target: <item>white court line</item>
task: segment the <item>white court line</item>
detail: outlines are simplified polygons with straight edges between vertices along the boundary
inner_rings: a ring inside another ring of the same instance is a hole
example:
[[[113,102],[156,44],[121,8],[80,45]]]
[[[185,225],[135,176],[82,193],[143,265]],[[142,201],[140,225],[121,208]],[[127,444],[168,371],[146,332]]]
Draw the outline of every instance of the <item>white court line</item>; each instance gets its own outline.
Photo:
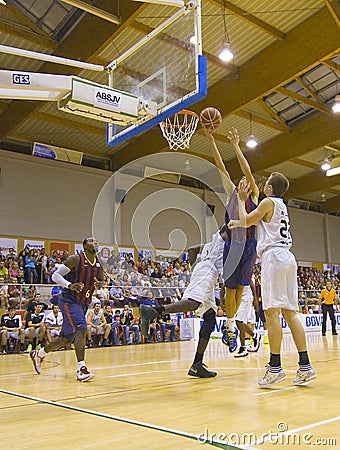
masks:
[[[81,408],[49,400],[38,398],[31,396],[1,389],[0,392],[1,393],[37,402],[40,404],[45,404],[91,415],[129,424],[139,426],[145,428],[163,432],[194,440],[198,443],[200,443],[200,435],[196,435],[182,431],[143,422],[135,420],[104,413],[98,411]],[[246,448],[244,446],[240,447],[222,441],[209,439],[205,443],[205,445],[209,445],[227,450]]]
[[[340,420],[340,416],[339,416],[317,422],[304,426],[284,432],[275,434],[278,438],[281,436],[288,436],[293,434],[296,433],[320,426],[335,422]],[[269,435],[268,437],[263,439],[260,443],[255,442],[250,445],[261,445],[265,442],[269,441],[271,438]],[[253,449],[254,447],[245,446],[244,448],[247,449]]]
[[[298,386],[291,386],[293,387],[289,387],[280,389],[276,389],[268,390],[266,392],[256,393],[258,394],[253,394],[253,396],[260,396],[274,394],[280,392],[296,389],[298,389]]]

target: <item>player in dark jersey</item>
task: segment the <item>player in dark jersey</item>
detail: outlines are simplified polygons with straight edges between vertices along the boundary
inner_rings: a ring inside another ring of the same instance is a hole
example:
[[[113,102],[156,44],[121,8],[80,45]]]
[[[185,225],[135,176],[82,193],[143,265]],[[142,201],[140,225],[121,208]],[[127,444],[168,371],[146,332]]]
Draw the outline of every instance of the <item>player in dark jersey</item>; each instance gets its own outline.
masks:
[[[243,293],[244,286],[249,286],[252,270],[256,257],[256,248],[255,227],[253,226],[241,231],[237,230],[228,230],[228,238],[225,242],[223,257],[223,276],[225,283],[225,302],[227,319],[226,325],[222,327],[222,342],[228,346],[230,352],[234,352],[237,348],[237,336],[238,332],[234,323],[234,317],[240,305]],[[239,218],[239,205],[236,186],[232,181],[223,161],[212,134],[206,130],[206,134],[209,139],[216,165],[220,171],[223,186],[227,195],[228,201],[226,208],[225,219],[225,224],[227,224],[231,218]],[[231,144],[235,152],[238,161],[244,176],[250,185],[251,193],[246,203],[246,211],[250,212],[254,210],[258,204],[259,190],[256,184],[249,165],[239,146],[239,137],[237,129],[232,128],[228,135]]]
[[[61,335],[43,348],[39,350],[33,350],[30,354],[35,371],[39,374],[41,373],[41,364],[46,354],[52,351],[65,346],[73,342],[78,363],[77,380],[83,382],[91,380],[94,376],[87,368],[85,362],[85,350],[87,325],[85,315],[91,300],[94,289],[100,289],[103,283],[104,275],[101,265],[97,258],[98,244],[94,237],[88,237],[83,242],[84,251],[77,255],[73,255],[67,258],[65,262],[59,266],[52,276],[53,281],[64,287],[63,291],[59,298],[58,303],[63,316],[63,323]]]

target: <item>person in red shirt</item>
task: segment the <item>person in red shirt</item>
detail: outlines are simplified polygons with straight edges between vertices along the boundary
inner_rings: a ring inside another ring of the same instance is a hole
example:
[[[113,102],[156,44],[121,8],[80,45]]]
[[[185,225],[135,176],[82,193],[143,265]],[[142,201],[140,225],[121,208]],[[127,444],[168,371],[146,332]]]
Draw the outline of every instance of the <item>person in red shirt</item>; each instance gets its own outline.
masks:
[[[326,282],[326,288],[321,291],[319,298],[322,312],[323,316],[322,327],[322,336],[326,336],[326,328],[327,314],[328,312],[332,325],[332,334],[337,336],[336,327],[336,322],[334,312],[334,305],[337,300],[337,296],[336,292],[332,287],[332,282]]]

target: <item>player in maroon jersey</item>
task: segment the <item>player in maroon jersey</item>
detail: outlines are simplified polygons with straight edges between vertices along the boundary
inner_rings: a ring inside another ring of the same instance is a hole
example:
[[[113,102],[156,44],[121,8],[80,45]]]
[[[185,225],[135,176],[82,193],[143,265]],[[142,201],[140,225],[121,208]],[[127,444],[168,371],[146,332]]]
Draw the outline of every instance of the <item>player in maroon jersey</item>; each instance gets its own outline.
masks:
[[[84,382],[90,380],[95,376],[86,368],[85,359],[86,331],[87,327],[85,315],[91,300],[94,289],[101,289],[104,278],[104,273],[96,255],[98,251],[98,243],[94,237],[88,237],[83,242],[84,251],[79,254],[68,257],[63,264],[61,264],[52,276],[53,281],[64,288],[59,298],[58,303],[63,316],[63,323],[61,335],[55,340],[47,344],[43,349],[31,351],[30,356],[32,360],[35,371],[39,374],[41,373],[41,364],[46,354],[52,351],[65,346],[73,342],[78,363],[77,380]]]

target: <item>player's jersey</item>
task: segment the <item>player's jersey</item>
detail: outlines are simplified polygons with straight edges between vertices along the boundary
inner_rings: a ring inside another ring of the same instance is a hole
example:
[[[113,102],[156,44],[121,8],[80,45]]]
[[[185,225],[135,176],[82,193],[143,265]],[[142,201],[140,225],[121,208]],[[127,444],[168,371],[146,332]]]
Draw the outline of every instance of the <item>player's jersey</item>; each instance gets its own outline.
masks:
[[[95,314],[93,310],[93,312],[91,320],[91,323],[96,326],[100,326],[99,325],[101,322],[103,313],[101,309],[98,314]]]
[[[55,316],[53,312],[50,313],[46,315],[45,320],[46,323],[51,326],[61,326],[63,322],[63,316],[61,312],[59,310],[57,316]]]
[[[2,316],[1,321],[1,326],[5,326],[7,328],[21,328],[22,326],[22,320],[20,315],[18,314],[14,315],[12,318],[7,314],[6,314]]]
[[[84,283],[84,287],[82,291],[78,293],[75,291],[65,288],[64,289],[62,295],[82,302],[82,304],[87,306],[91,303],[91,299],[94,289],[95,277],[98,281],[101,271],[101,266],[96,257],[92,265],[85,256],[84,252],[79,253],[79,262],[78,266],[76,270],[67,274],[65,277],[65,279],[73,284],[79,282]]]
[[[255,226],[251,226],[246,229],[242,228],[228,229],[228,224],[230,220],[239,220],[239,207],[238,202],[237,189],[235,189],[227,205],[225,212],[225,219],[226,229],[228,234],[228,238],[235,240],[239,242],[243,242],[247,239],[251,238],[255,238],[255,232],[256,228]],[[249,196],[245,203],[245,209],[248,214],[254,210],[257,206],[254,202],[251,196]]]
[[[200,261],[195,265],[192,276],[196,272],[200,271],[204,268],[205,271],[211,270],[217,275],[222,271],[223,265],[223,255],[224,241],[220,234],[219,230],[212,237],[211,242],[205,244],[200,254]]]
[[[274,210],[272,218],[270,222],[265,222],[261,220],[258,225],[258,243],[257,248],[258,256],[261,257],[263,253],[270,248],[281,247],[289,249],[292,244],[292,240],[289,229],[290,229],[290,223],[287,208],[282,198],[274,197],[269,197],[274,204]]]

